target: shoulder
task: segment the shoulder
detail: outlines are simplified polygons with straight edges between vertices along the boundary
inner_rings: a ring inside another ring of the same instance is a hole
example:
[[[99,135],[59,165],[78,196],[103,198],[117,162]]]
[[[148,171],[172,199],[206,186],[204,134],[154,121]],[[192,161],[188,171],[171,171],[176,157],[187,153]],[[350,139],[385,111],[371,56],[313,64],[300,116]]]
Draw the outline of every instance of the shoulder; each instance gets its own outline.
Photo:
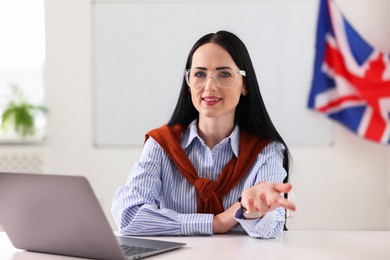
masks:
[[[149,137],[153,137],[158,143],[162,139],[172,138],[179,139],[182,133],[187,127],[187,126],[179,124],[168,126],[170,125],[162,125],[161,127],[153,129],[146,133],[145,138],[145,142]]]
[[[271,141],[271,142],[267,144],[259,155],[267,158],[275,156],[279,156],[283,158],[284,156],[285,146],[281,143],[275,141]]]
[[[152,137],[150,137],[146,139],[143,147],[143,151],[146,152],[155,152],[161,150],[161,151],[163,150],[159,143]]]
[[[169,129],[168,125],[165,124],[165,125],[160,126],[160,127],[149,130],[145,135],[145,141],[144,139],[145,143],[149,138],[150,137],[152,137],[164,134]]]

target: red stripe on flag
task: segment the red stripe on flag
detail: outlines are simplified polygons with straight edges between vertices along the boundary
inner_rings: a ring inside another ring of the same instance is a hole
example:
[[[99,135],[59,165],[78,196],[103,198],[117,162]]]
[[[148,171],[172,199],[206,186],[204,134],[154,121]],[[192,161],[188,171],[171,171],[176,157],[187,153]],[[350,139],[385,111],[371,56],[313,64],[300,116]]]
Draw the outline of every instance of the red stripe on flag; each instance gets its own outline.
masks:
[[[371,118],[370,119],[370,123],[369,121],[368,127],[364,136],[369,139],[377,141],[380,141],[386,127],[386,123],[383,119],[380,113],[377,109],[374,109],[374,113],[373,113]]]
[[[317,110],[323,112],[327,112],[327,111],[332,109],[333,108],[341,107],[342,103],[352,101],[362,101],[362,99],[356,96],[345,96],[333,101],[328,103],[327,105],[317,108]]]
[[[385,69],[385,64],[383,58],[383,54],[381,53],[379,53],[378,58],[374,60],[369,63],[369,68],[366,73],[365,76],[365,78],[375,79],[380,81],[382,80],[382,76]]]
[[[383,134],[386,128],[386,121],[381,115],[379,105],[379,99],[382,97],[390,97],[390,81],[381,79],[381,77],[385,68],[383,61],[382,55],[380,55],[374,60],[369,63],[369,67],[364,77],[359,77],[350,73],[346,67],[344,59],[340,51],[327,44],[326,49],[325,61],[334,72],[334,74],[342,77],[347,81],[359,92],[361,96],[373,110],[372,114],[364,136],[369,139],[376,141],[380,141]]]

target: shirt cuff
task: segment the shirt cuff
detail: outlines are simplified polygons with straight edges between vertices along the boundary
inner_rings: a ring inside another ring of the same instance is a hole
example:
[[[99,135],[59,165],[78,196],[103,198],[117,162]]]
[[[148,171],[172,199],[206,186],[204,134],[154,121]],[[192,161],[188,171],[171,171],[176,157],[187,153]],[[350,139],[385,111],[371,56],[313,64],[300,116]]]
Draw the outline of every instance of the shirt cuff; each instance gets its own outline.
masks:
[[[212,230],[213,214],[183,214],[182,222],[181,226],[183,236],[200,235],[212,235]]]
[[[253,237],[266,238],[270,238],[274,236],[269,236],[269,234],[271,230],[270,229],[274,228],[275,224],[276,210],[266,213],[262,218],[246,220],[243,216],[241,209],[240,209],[235,213],[235,218],[241,225],[248,234]]]
[[[252,219],[244,219],[244,216],[241,208],[240,208],[236,211],[235,215],[235,219],[245,228],[245,227],[249,227],[254,228],[261,219],[265,217],[265,214],[262,218]]]

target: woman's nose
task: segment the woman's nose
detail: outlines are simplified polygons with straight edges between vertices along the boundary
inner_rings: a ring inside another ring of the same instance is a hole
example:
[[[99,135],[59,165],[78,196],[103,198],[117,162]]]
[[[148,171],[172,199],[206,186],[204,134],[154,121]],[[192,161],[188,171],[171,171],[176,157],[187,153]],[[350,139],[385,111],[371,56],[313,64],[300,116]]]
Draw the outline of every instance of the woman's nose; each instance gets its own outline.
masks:
[[[205,90],[210,91],[215,91],[217,87],[217,82],[214,76],[210,74],[209,74],[206,79],[205,86]]]

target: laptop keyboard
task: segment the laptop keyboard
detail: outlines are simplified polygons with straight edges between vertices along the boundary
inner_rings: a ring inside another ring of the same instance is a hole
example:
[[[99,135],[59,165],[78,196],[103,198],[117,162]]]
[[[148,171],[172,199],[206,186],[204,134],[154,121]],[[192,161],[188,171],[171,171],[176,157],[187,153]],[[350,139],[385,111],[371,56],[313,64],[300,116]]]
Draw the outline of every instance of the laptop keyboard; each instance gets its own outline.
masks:
[[[123,252],[126,256],[131,256],[133,255],[142,253],[152,251],[157,249],[154,248],[140,247],[124,245],[122,245],[120,246]]]

